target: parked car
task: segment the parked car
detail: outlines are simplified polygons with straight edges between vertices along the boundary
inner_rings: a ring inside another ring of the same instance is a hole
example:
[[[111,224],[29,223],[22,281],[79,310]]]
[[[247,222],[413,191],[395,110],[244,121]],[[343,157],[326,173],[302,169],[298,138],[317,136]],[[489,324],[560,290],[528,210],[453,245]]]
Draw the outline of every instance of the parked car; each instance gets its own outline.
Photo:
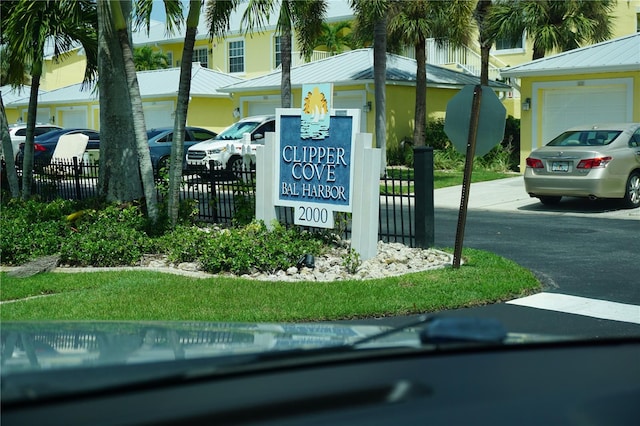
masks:
[[[591,199],[610,198],[622,199],[627,207],[634,208],[640,207],[640,123],[623,123],[621,124],[601,124],[575,127],[567,130],[542,147],[532,152],[526,160],[526,168],[524,176],[525,187],[530,196],[539,198],[543,204],[557,204],[563,196],[586,197]]]
[[[19,150],[20,144],[25,142],[26,136],[26,124],[15,124],[10,126],[9,127],[9,132],[12,144],[13,149],[13,153],[14,159],[17,155]],[[36,124],[34,136],[36,137],[49,132],[62,129],[62,127],[51,124]]]
[[[63,135],[82,134],[86,134],[89,138],[86,150],[98,150],[100,142],[100,135],[98,131],[92,129],[78,128],[65,128],[48,132],[39,136],[34,139],[34,164],[41,166],[45,166],[49,164],[59,140]],[[24,142],[22,142],[16,160],[16,164],[21,167],[24,156]]]
[[[164,127],[151,129],[147,131],[147,135],[153,168],[157,171],[163,168],[167,168],[169,164],[171,149],[171,143],[173,139],[173,127]],[[185,149],[200,142],[216,137],[218,133],[199,127],[191,127],[187,126],[185,132],[184,145]],[[183,166],[187,163],[183,162]]]
[[[213,139],[193,145],[188,150],[186,156],[187,170],[195,172],[208,172],[210,167],[210,161],[214,162],[214,167],[219,167],[231,172],[239,168],[242,164],[243,135],[246,133],[250,134],[250,149],[255,158],[255,153],[257,146],[264,144],[264,138],[265,132],[275,132],[275,115],[263,115],[244,118],[228,127]]]

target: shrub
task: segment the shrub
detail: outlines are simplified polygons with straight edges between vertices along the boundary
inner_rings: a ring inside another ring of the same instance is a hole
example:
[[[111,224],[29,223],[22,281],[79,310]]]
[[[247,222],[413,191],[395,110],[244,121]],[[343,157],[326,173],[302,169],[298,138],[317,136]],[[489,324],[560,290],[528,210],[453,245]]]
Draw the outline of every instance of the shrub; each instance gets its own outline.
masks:
[[[31,200],[27,201],[11,199],[2,203],[2,215],[0,215],[0,227],[2,234],[0,241],[0,256],[3,264],[18,265],[36,257],[58,253],[61,242],[67,234],[69,230],[65,222],[65,217],[74,211],[75,207],[72,201],[58,200],[48,203],[43,203]]]
[[[284,270],[295,265],[302,256],[308,253],[316,255],[321,252],[322,242],[311,234],[301,233],[296,229],[289,229],[280,225],[275,225],[273,230],[268,230],[264,223],[255,221],[244,227],[225,230],[214,234],[209,237],[213,240],[206,245],[200,262],[203,270],[213,273],[227,271],[237,274],[245,274],[259,271],[263,272],[272,273],[280,269]]]
[[[110,266],[133,265],[139,262],[144,254],[149,252],[153,246],[151,239],[144,230],[148,222],[137,205],[110,205],[101,210],[87,210],[73,223],[72,232],[63,240],[60,249],[62,263],[80,266]]]

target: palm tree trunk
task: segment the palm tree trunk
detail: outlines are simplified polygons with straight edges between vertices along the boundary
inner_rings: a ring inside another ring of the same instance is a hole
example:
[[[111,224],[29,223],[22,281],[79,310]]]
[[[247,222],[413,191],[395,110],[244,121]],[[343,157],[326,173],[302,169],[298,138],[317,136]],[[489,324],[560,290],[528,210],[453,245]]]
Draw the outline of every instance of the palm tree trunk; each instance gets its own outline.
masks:
[[[3,153],[4,151],[6,176],[12,198],[19,198],[20,194],[19,182],[18,179],[15,166],[15,152],[14,154],[9,132],[9,128],[2,97],[0,93],[0,111],[2,147]]]
[[[179,206],[180,185],[182,178],[182,169],[184,150],[185,127],[187,118],[191,82],[192,60],[182,60],[174,127],[174,134],[172,142],[169,181],[168,206],[168,216],[173,227],[178,220]],[[187,25],[182,58],[192,58],[201,6],[201,0],[191,0],[187,21]]]
[[[420,37],[415,45],[415,53],[417,64],[416,87],[415,114],[415,123],[413,139],[414,139],[414,147],[425,146],[426,106],[426,90],[427,86],[426,69],[426,42],[424,37]]]
[[[292,48],[292,40],[291,27],[283,29],[280,37],[281,57],[281,104],[282,108],[291,108],[291,76]]]
[[[491,0],[480,0],[477,4],[474,14],[479,30],[479,40],[481,55],[481,76],[480,74],[481,85],[488,86],[489,76],[488,77],[490,51],[492,43],[492,41],[487,33],[486,26],[486,19],[492,4]]]
[[[381,177],[386,174],[386,97],[386,56],[387,34],[386,28],[387,22],[387,14],[385,13],[383,17],[375,23],[374,30],[374,85],[375,107],[375,119],[376,147],[381,149],[381,167],[380,171]]]
[[[114,35],[111,8],[111,2],[107,0],[101,0],[97,2],[98,18],[98,51],[100,118],[100,161],[98,185],[99,194],[109,201],[118,202],[137,200],[143,197],[135,145],[134,129],[131,120],[132,114],[126,77],[123,69],[121,47],[119,41]]]
[[[25,137],[23,163],[22,190],[22,198],[27,201],[31,195],[31,189],[33,181],[34,147],[35,126],[37,115],[38,94],[42,68],[42,62],[38,61],[33,64],[32,73],[32,77],[30,93],[30,98],[28,107],[26,133]]]
[[[146,132],[146,128],[142,104],[133,57],[133,53],[130,42],[127,26],[123,26],[124,18],[119,2],[112,2],[112,10],[116,17],[114,21],[116,25],[117,37],[121,46],[125,72],[133,115],[133,124],[140,172],[148,218],[154,223],[158,221],[159,215],[157,203],[157,197],[151,160]]]

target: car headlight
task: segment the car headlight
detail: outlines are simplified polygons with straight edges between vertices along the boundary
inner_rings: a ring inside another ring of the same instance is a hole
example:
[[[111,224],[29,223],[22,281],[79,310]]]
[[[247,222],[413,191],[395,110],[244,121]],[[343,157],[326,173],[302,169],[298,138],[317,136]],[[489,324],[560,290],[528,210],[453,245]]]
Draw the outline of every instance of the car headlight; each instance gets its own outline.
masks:
[[[217,148],[205,151],[208,153],[206,154],[218,154],[226,151],[228,149],[225,147],[221,148]]]

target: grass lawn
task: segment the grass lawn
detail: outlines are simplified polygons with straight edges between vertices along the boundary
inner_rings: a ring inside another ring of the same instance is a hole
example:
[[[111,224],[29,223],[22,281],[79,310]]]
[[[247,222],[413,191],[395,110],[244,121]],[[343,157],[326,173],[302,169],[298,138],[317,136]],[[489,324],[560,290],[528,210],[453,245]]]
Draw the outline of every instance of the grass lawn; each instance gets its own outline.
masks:
[[[411,274],[385,279],[363,281],[311,282],[265,282],[242,279],[216,277],[200,279],[147,271],[100,272],[80,273],[46,273],[27,278],[13,278],[4,273],[0,274],[1,320],[158,320],[231,321],[312,321],[402,315],[438,311],[508,300],[538,291],[539,283],[531,272],[504,258],[484,251],[465,249],[463,256],[466,262],[458,269],[448,268]]]

